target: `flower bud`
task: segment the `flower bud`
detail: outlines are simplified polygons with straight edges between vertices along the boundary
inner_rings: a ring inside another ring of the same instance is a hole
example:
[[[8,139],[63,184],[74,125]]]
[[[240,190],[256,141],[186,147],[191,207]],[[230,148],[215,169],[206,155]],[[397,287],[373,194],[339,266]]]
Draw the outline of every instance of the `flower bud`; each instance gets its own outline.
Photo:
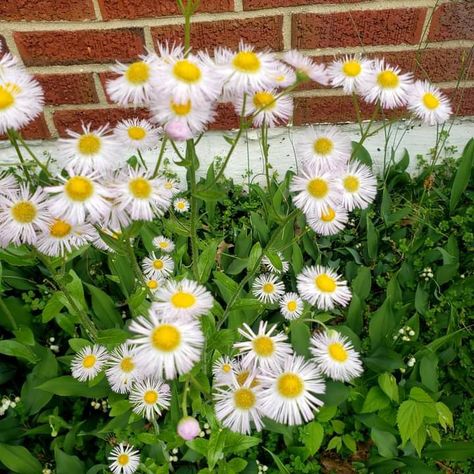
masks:
[[[164,130],[167,136],[171,139],[175,141],[185,141],[189,139],[194,138],[192,132],[186,123],[179,121],[170,121],[164,126]]]
[[[198,422],[195,418],[188,416],[182,418],[179,422],[177,426],[177,432],[179,436],[185,440],[189,441],[197,437],[201,430]]]

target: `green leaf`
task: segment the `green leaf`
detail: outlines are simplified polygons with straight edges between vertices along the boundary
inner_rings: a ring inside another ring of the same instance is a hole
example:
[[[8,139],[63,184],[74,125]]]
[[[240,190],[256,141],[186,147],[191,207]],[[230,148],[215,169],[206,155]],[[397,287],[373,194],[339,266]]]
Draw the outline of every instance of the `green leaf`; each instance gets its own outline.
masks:
[[[324,436],[324,430],[321,424],[317,422],[313,421],[302,427],[300,436],[303,443],[308,450],[311,456],[315,454],[319,449],[322,443]]]
[[[425,315],[428,308],[429,297],[428,293],[424,290],[421,284],[419,283],[416,290],[415,297],[415,308],[421,315]]]
[[[420,374],[422,383],[430,390],[433,392],[438,392],[438,357],[433,353],[429,353],[421,359],[420,364]]]
[[[474,441],[444,441],[442,447],[431,445],[426,448],[424,453],[428,457],[436,460],[461,461],[471,460],[474,452]]]
[[[257,445],[261,442],[261,439],[257,437],[243,435],[235,432],[231,432],[227,430],[227,434],[225,442],[225,448],[224,450],[227,454],[229,452],[236,453],[240,452],[245,451]]]
[[[421,403],[432,403],[434,402],[430,395],[425,392],[424,390],[419,387],[413,387],[410,391],[409,398],[412,400],[417,401]]]
[[[351,301],[347,313],[347,325],[358,335],[360,334],[363,328],[363,310],[364,306],[359,297],[356,293],[353,293]]]
[[[208,465],[210,470],[214,469],[214,468],[218,461],[222,456],[225,443],[226,431],[222,430],[218,430],[213,432],[212,432],[208,445],[207,457]]]
[[[4,444],[0,444],[0,461],[12,472],[20,474],[41,474],[42,470],[42,466],[38,460],[23,446],[13,446]]]
[[[410,440],[415,448],[419,456],[421,457],[421,452],[423,447],[426,442],[427,435],[426,428],[423,424],[410,438]]]
[[[428,429],[431,439],[435,442],[440,446],[441,446],[441,436],[438,429],[437,429],[433,426],[429,425],[431,426],[428,426]]]
[[[102,398],[108,395],[109,391],[107,384],[105,382],[94,386],[90,387],[85,383],[80,382],[70,376],[62,376],[47,381],[37,387],[38,389],[61,396],[72,396],[92,398]]]
[[[355,440],[348,434],[344,434],[342,437],[343,444],[353,453],[357,450],[357,446]]]
[[[253,227],[256,232],[260,242],[264,245],[268,240],[270,231],[268,226],[263,218],[259,214],[255,212],[250,212],[250,220]]]
[[[229,472],[236,473],[242,472],[246,467],[248,463],[247,461],[241,458],[234,458],[227,462],[226,467],[229,471]]]
[[[216,254],[218,245],[218,241],[215,239],[211,239],[207,244],[205,248],[199,257],[197,266],[198,270],[199,282],[207,282],[210,276],[212,270],[215,264]]]
[[[222,272],[213,271],[214,281],[218,287],[223,298],[227,304],[232,299],[234,295],[238,290],[239,286],[234,280]]]
[[[68,340],[68,343],[71,348],[74,352],[78,352],[82,350],[83,348],[94,345],[90,341],[85,339],[79,338],[73,338]]]
[[[69,455],[62,451],[56,446],[54,452],[55,454],[56,474],[85,474],[85,467],[83,462],[76,456]]]
[[[281,272],[283,268],[282,260],[281,259],[277,252],[271,250],[267,250],[266,249],[265,254],[274,268],[280,272]]]
[[[397,439],[392,433],[375,428],[371,428],[371,437],[377,447],[379,454],[383,457],[388,458],[392,458],[397,457],[398,453],[397,445],[398,445]]]
[[[264,450],[268,452],[277,466],[278,470],[281,474],[290,474],[290,472],[287,468],[279,458],[278,456],[271,451],[264,447]]]
[[[443,427],[446,431],[447,427],[453,428],[453,416],[451,411],[450,410],[444,403],[440,402],[436,402],[435,406],[438,414],[438,420],[442,427]]]
[[[7,340],[0,340],[0,354],[26,360],[27,361],[33,363],[37,363],[38,359],[35,353],[27,346],[13,339],[9,339]]]
[[[474,139],[471,139],[466,146],[463,152],[462,156],[458,162],[458,168],[453,183],[450,196],[449,209],[451,213],[453,212],[460,200],[469,182],[472,171],[474,159]]]
[[[372,167],[372,160],[370,155],[366,148],[364,148],[364,146],[357,142],[353,141],[352,143],[352,147],[353,151],[352,153],[353,157],[369,167]]]
[[[209,441],[206,439],[201,438],[197,438],[191,441],[187,441],[186,444],[189,448],[204,456],[206,456],[208,451],[208,447]]]
[[[386,372],[378,376],[378,383],[383,392],[389,397],[389,399],[398,403],[399,399],[399,395],[397,383],[395,378],[391,373]]]
[[[302,321],[291,321],[290,326],[291,338],[291,342],[296,353],[303,356],[307,357],[311,356],[309,348],[310,343],[311,333],[309,327]]]
[[[250,254],[248,260],[247,269],[251,272],[254,268],[259,259],[262,254],[262,248],[259,242],[258,242],[253,245],[253,246],[250,252]]]
[[[360,266],[358,270],[357,275],[351,283],[352,292],[357,295],[362,301],[366,299],[369,295],[371,290],[371,272],[369,268],[364,266]]]
[[[390,400],[379,387],[373,386],[375,387],[371,387],[364,401],[361,413],[369,413],[381,410],[385,408],[390,405]]]
[[[378,233],[372,221],[367,215],[366,221],[367,231],[367,249],[368,255],[371,260],[375,260],[377,256],[378,246],[378,239],[379,241]]]
[[[25,345],[29,346],[33,346],[35,345],[35,341],[33,331],[28,327],[23,325],[18,328],[18,329],[13,331],[14,334],[17,341]]]
[[[422,425],[424,413],[421,404],[412,400],[407,400],[401,404],[397,413],[397,425],[398,425],[403,445],[407,442],[420,427]]]
[[[100,328],[103,329],[118,327],[122,327],[122,318],[114,303],[114,302],[110,296],[100,289],[92,285],[85,283],[88,290],[91,295],[92,301],[92,307],[97,321]]]
[[[63,293],[58,291],[53,294],[48,300],[42,312],[42,322],[47,323],[55,317],[60,313],[64,306],[65,297]]]
[[[115,328],[117,329],[111,328],[113,329],[106,329],[99,331],[96,339],[96,343],[100,344],[109,345],[118,345],[125,342],[130,336],[129,333],[121,329]]]
[[[329,442],[327,448],[327,450],[336,449],[338,453],[341,450],[342,446],[342,438],[339,436],[334,436]]]

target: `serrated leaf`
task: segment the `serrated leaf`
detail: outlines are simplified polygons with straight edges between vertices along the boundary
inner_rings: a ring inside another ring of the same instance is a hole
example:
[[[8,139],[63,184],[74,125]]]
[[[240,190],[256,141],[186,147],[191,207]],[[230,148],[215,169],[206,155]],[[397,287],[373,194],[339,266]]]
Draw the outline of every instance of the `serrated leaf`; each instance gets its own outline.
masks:
[[[378,378],[378,383],[383,392],[390,398],[390,400],[394,401],[398,403],[399,399],[399,395],[397,383],[395,377],[387,372],[382,374]]]
[[[397,425],[398,425],[403,444],[405,444],[408,440],[420,427],[422,425],[424,413],[420,403],[412,400],[407,400],[402,403],[399,408],[397,414]]]
[[[447,430],[447,427],[453,427],[453,416],[451,411],[450,410],[444,403],[440,402],[436,402],[435,406],[438,414],[438,418],[439,422],[443,428],[443,429]]]
[[[421,452],[423,447],[426,442],[427,435],[425,426],[423,424],[410,438],[410,440],[417,452],[419,457],[421,457]]]
[[[303,443],[308,450],[311,456],[315,454],[319,449],[322,443],[324,436],[324,430],[321,424],[317,422],[313,421],[302,428],[300,437]]]
[[[364,401],[361,413],[369,413],[381,410],[389,406],[390,402],[389,398],[385,394],[379,387],[371,387]]]

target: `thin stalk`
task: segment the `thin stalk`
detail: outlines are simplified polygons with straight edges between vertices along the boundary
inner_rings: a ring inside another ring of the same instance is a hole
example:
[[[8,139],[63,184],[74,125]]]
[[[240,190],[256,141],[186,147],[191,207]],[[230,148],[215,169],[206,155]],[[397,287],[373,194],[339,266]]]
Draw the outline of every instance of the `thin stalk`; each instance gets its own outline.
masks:
[[[146,283],[145,279],[136,259],[135,253],[134,252],[133,245],[130,238],[127,237],[125,244],[127,255],[132,266],[136,278],[142,285],[146,290],[149,297],[152,298],[153,294]]]
[[[148,168],[146,164],[142,154],[140,150],[138,149],[137,148],[137,153],[140,161],[143,166],[146,169],[144,170],[148,170]]]
[[[186,150],[186,158],[190,160],[190,164],[188,170],[188,176],[189,186],[191,194],[190,203],[191,210],[190,223],[192,264],[193,275],[196,280],[199,280],[198,263],[199,254],[197,230],[198,218],[198,201],[195,195],[197,183],[196,181],[197,159],[193,139],[187,141]]]
[[[16,132],[15,132],[18,139],[22,145],[27,151],[30,156],[46,175],[48,178],[52,176],[48,169],[36,156],[20,134]]]
[[[153,172],[152,178],[155,178],[158,174],[159,169],[163,158],[166,146],[167,138],[165,135],[162,140],[162,141],[159,153],[157,160],[156,165]]]
[[[5,313],[14,331],[18,329],[18,325],[17,325],[15,320],[12,314],[9,309],[6,305],[2,298],[0,298],[0,309],[1,309],[3,313]]]
[[[189,377],[188,377],[185,382],[182,399],[181,410],[182,408],[183,417],[186,417],[187,415],[187,396],[189,391],[190,379]]]
[[[32,184],[32,180],[30,175],[25,161],[18,144],[15,131],[11,129],[7,129],[7,135],[16,152],[18,156],[24,173],[27,181],[28,183]]]
[[[265,174],[266,180],[267,189],[270,194],[271,190],[270,167],[268,152],[268,127],[264,121],[261,128],[261,135],[262,149],[264,161]]]

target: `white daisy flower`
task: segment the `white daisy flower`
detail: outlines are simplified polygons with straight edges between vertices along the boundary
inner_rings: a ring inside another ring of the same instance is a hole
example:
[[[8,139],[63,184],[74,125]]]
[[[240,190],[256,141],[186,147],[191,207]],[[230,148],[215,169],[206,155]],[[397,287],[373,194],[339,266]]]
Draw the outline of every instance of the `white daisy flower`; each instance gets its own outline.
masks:
[[[8,52],[3,52],[3,54],[0,58],[0,75],[2,75],[10,72],[13,70],[20,72],[25,72],[25,68],[18,60],[15,56]],[[2,48],[0,44],[0,52],[2,52]]]
[[[177,181],[173,179],[163,177],[164,182],[163,185],[166,190],[170,192],[172,196],[178,194],[181,190]]]
[[[284,318],[288,320],[294,320],[300,317],[304,309],[304,305],[303,301],[297,293],[290,292],[285,294],[281,299],[279,303],[280,305],[280,310]]]
[[[279,280],[277,276],[270,273],[266,273],[259,276],[255,279],[252,285],[252,294],[264,303],[268,303],[272,304],[278,301],[284,293],[285,289],[284,284]]]
[[[141,377],[142,373],[135,359],[135,348],[126,343],[116,348],[109,356],[107,363],[106,375],[112,390],[118,393],[127,393],[131,390],[132,383]]]
[[[213,121],[215,116],[215,108],[212,101],[192,98],[190,98],[182,102],[178,102],[172,97],[161,94],[156,94],[153,99],[150,108],[153,120],[166,128],[166,125],[170,123],[184,125],[189,129],[194,136],[204,132],[207,128],[209,123]]]
[[[164,186],[163,181],[159,178],[152,178],[149,172],[136,168],[128,167],[117,176],[111,187],[113,197],[118,210],[127,212],[132,220],[152,221],[156,217],[161,217],[169,207],[171,202],[171,193]]]
[[[12,243],[16,245],[24,244],[34,244],[37,240],[37,232],[47,230],[50,219],[48,212],[48,204],[46,201],[46,196],[39,187],[32,194],[26,186],[21,185],[16,193],[2,198],[0,204],[0,243]]]
[[[91,124],[86,125],[82,124],[82,133],[66,130],[70,138],[59,139],[59,163],[63,168],[72,169],[78,174],[87,173],[96,171],[101,172],[117,168],[123,164],[122,151],[117,142],[116,138],[111,132],[110,128],[106,125],[94,130],[91,129]]]
[[[163,287],[159,289],[156,295],[156,301],[153,305],[153,309],[167,318],[196,318],[209,312],[215,302],[212,295],[204,286],[192,280],[186,279],[179,281],[168,281]],[[165,259],[170,257],[161,257]]]
[[[304,163],[310,163],[318,167],[321,172],[332,170],[346,165],[351,155],[351,140],[349,135],[341,132],[335,126],[317,127],[308,126],[297,140],[297,153],[301,158]]]
[[[334,207],[340,199],[340,190],[338,189],[334,175],[328,172],[321,172],[318,166],[312,163],[308,163],[307,165],[300,168],[298,175],[293,176],[290,186],[290,191],[298,193],[293,198],[294,205],[301,209],[305,214],[316,215],[321,215],[328,212],[329,207]]]
[[[181,104],[186,104],[188,100],[200,102],[205,101],[214,101],[218,96],[221,89],[221,80],[214,67],[212,67],[213,63],[207,55],[201,52],[198,57],[192,54],[185,55],[183,49],[175,49],[172,51],[166,50],[166,60],[159,61],[158,66],[158,73],[154,82],[155,92],[158,95],[162,95],[168,97],[172,97],[174,102]],[[164,47],[158,43],[158,47],[160,51],[159,55],[163,55],[167,46]]]
[[[222,75],[224,82],[224,97],[229,98],[233,96],[239,96],[259,90],[267,90],[275,87],[275,78],[278,67],[278,62],[273,54],[267,51],[255,52],[253,46],[247,45],[241,41],[237,52],[224,48],[217,48],[214,53],[215,61]]]
[[[367,102],[372,103],[379,101],[382,108],[392,109],[398,107],[404,106],[407,102],[408,94],[413,83],[412,76],[410,73],[402,74],[400,68],[391,66],[387,64],[382,60],[376,59],[374,62],[373,71],[366,79],[361,92],[364,98]]]
[[[149,278],[153,278],[159,280],[167,277],[173,274],[174,268],[174,262],[171,257],[167,256],[157,256],[153,251],[149,257],[145,257],[142,263],[142,268],[145,275]]]
[[[324,64],[317,64],[310,58],[302,54],[296,50],[290,50],[284,54],[283,60],[293,67],[298,74],[308,78],[323,85],[327,85],[329,81],[328,75]]]
[[[164,285],[166,280],[165,279],[157,278],[147,278],[146,281],[147,288],[149,289],[152,294],[154,294]]]
[[[316,334],[312,337],[310,350],[321,371],[326,375],[337,381],[349,382],[363,373],[362,364],[358,352],[354,350],[351,342],[336,331],[332,330]]]
[[[160,416],[161,416],[162,410],[167,410],[170,405],[171,395],[169,385],[165,383],[161,380],[155,377],[148,377],[142,380],[135,382],[132,386],[129,397],[130,402],[133,406],[132,411],[149,420],[152,420]]]
[[[140,60],[127,65],[118,62],[111,70],[120,76],[119,77],[109,80],[106,85],[107,92],[113,102],[122,105],[126,105],[130,103],[134,105],[142,105],[148,103],[153,87],[152,82],[156,80],[157,70],[156,60],[154,55],[148,55],[146,56],[141,56]]]
[[[117,140],[117,141],[128,149],[134,151],[140,150],[141,152],[155,148],[159,141],[159,130],[152,125],[149,121],[142,119],[134,118],[136,119],[123,120],[117,124],[114,130],[114,136]]]
[[[189,201],[187,199],[183,198],[178,198],[174,200],[173,205],[174,210],[179,213],[184,213],[188,211],[190,207]]]
[[[132,221],[130,217],[126,211],[115,201],[111,201],[108,214],[104,217],[101,223],[103,227],[108,229],[112,232],[118,235],[121,233],[121,230],[129,226]],[[113,189],[114,182],[110,183],[105,183]]]
[[[162,251],[162,252],[169,253],[173,252],[175,245],[172,240],[162,235],[159,235],[154,238],[152,242],[153,246]]]
[[[273,79],[276,87],[281,88],[286,88],[293,85],[297,80],[295,71],[294,69],[279,61],[278,61],[276,65],[276,70],[273,74]]]
[[[260,321],[258,330],[255,334],[248,324],[244,323],[243,328],[239,328],[238,331],[247,341],[235,343],[233,347],[240,351],[241,357],[241,363],[244,368],[264,368],[280,364],[289,356],[292,354],[292,347],[287,341],[287,336],[281,332],[275,333],[277,326],[273,325],[267,330],[267,322]]]
[[[307,215],[306,218],[308,225],[318,234],[327,236],[330,235],[335,235],[345,228],[349,218],[347,210],[339,204],[334,207],[328,207],[327,213],[322,213],[321,216],[313,215]]]
[[[268,417],[280,423],[291,425],[298,425],[313,419],[317,410],[324,403],[316,396],[325,392],[325,384],[315,363],[306,360],[301,356],[295,355],[286,359],[282,365],[276,365],[265,370],[259,378],[262,383],[262,391],[260,395],[263,413]]]
[[[452,113],[452,109],[448,99],[440,90],[440,89],[434,86],[427,81],[416,81],[410,91],[408,97],[408,109],[425,122],[430,125],[442,124],[447,120]]]
[[[200,360],[204,339],[203,334],[197,321],[190,318],[173,321],[163,317],[152,311],[149,318],[140,317],[132,321],[129,330],[136,334],[136,338],[128,342],[137,345],[136,357],[138,365],[144,367],[148,372],[167,379],[172,379],[191,370],[194,365]]]
[[[47,230],[39,234],[35,245],[38,251],[46,255],[55,257],[62,256],[74,250],[87,244],[95,238],[94,230],[92,226],[88,224],[75,224],[70,221],[62,219],[52,219],[49,223]]]
[[[60,177],[63,184],[47,187],[44,190],[52,195],[49,202],[51,215],[52,214],[75,224],[80,224],[84,222],[87,215],[90,222],[101,222],[105,216],[109,213],[110,204],[107,199],[110,195],[106,188],[99,183],[98,174],[76,174],[71,171],[69,178]]]
[[[213,364],[212,371],[214,378],[214,386],[231,385],[235,377],[234,370],[235,364],[234,360],[227,356],[223,356],[215,360]]]
[[[257,384],[253,383],[256,375],[252,373],[247,378],[242,386],[234,379],[231,384],[225,389],[218,387],[214,395],[215,409],[216,417],[222,425],[228,428],[232,431],[244,434],[250,434],[251,430],[252,423],[258,432],[263,428],[261,406],[261,387]]]
[[[321,310],[333,309],[336,303],[342,306],[346,306],[351,299],[351,293],[346,281],[339,275],[331,269],[318,265],[303,268],[302,272],[297,277],[297,285],[298,291],[303,299]]]
[[[121,443],[109,453],[108,459],[110,463],[109,468],[113,474],[133,474],[137,469],[139,465],[140,461],[140,455],[138,450],[134,450],[133,446]]]
[[[343,190],[340,196],[342,206],[350,212],[355,208],[365,209],[375,199],[377,192],[377,180],[368,166],[356,161],[350,163],[346,170],[341,170],[338,177],[338,187]]]
[[[71,368],[72,376],[82,382],[94,379],[103,368],[107,361],[108,355],[106,348],[100,345],[95,344],[95,345],[86,347],[79,351],[73,358],[71,364]]]
[[[373,61],[365,58],[358,54],[346,55],[342,58],[334,61],[328,66],[327,71],[332,87],[343,87],[343,91],[349,94],[361,91],[372,72]]]
[[[292,97],[285,95],[279,96],[276,90],[261,90],[248,95],[243,95],[238,97],[235,101],[235,110],[238,115],[244,110],[246,116],[253,116],[252,122],[255,127],[259,127],[264,123],[270,127],[273,127],[287,123],[293,113],[293,101]],[[244,107],[244,98],[245,100],[245,110]]]
[[[16,179],[13,175],[9,174],[0,174],[0,197],[5,196],[10,197],[16,195],[19,191],[19,187],[18,183]]]
[[[44,95],[41,87],[37,81],[21,69],[17,68],[6,68],[4,67],[0,75],[0,134],[5,134],[9,128],[19,130],[33,120],[42,112],[44,104]]]
[[[261,261],[261,263],[263,266],[268,272],[280,274],[281,273],[287,273],[289,269],[289,264],[284,258],[281,252],[276,252],[281,261],[282,269],[278,269],[274,266],[270,260],[267,255],[264,255]]]

